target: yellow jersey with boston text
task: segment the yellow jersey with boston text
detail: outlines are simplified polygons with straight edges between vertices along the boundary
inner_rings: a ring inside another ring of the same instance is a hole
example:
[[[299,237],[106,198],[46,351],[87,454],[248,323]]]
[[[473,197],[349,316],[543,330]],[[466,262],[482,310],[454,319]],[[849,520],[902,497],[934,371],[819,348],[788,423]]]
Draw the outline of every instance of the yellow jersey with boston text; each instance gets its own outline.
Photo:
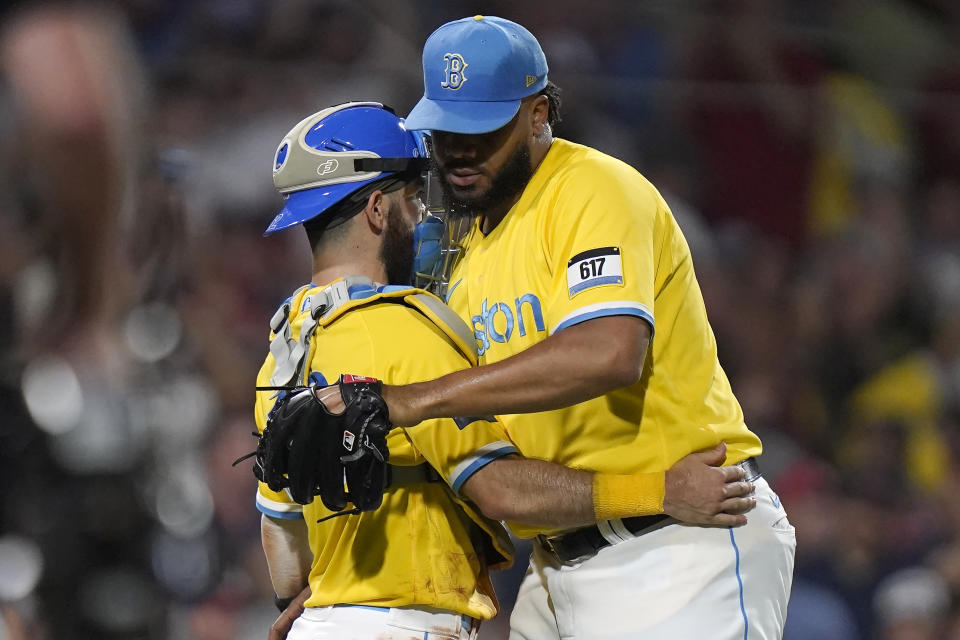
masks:
[[[413,427],[393,429],[388,435],[391,466],[411,466],[429,462],[441,480],[387,488],[382,505],[374,511],[317,521],[331,515],[318,498],[305,507],[294,502],[286,491],[274,492],[260,482],[256,500],[257,509],[273,518],[304,519],[313,558],[308,580],[312,591],[306,607],[346,604],[386,607],[421,606],[456,612],[482,619],[493,618],[498,606],[488,574],[489,567],[510,563],[513,549],[502,525],[484,517],[457,493],[469,477],[495,458],[518,453],[505,434],[503,426],[493,418],[427,420]],[[398,294],[363,287],[349,287],[349,301],[336,317],[320,324],[308,345],[304,377],[320,386],[336,381],[343,371],[375,376],[387,384],[404,384],[430,379],[470,366],[470,360],[445,331],[426,314],[404,302],[403,290]],[[310,298],[325,288],[309,287],[296,292],[281,309],[289,307],[288,323],[280,332],[289,331],[295,343],[310,316]],[[257,391],[254,417],[261,432],[275,403],[275,391]],[[277,361],[272,348],[258,375],[257,386],[269,386]]]
[[[501,416],[509,435],[523,455],[595,471],[622,473],[666,470],[687,454],[726,442],[728,464],[761,454],[761,440],[745,426],[744,417],[717,356],[717,349],[686,242],[669,209],[657,190],[631,166],[591,148],[556,138],[519,199],[496,228],[485,236],[475,224],[466,241],[467,251],[455,269],[447,297],[449,304],[473,329],[482,364],[498,362],[576,324],[604,316],[631,315],[649,323],[653,334],[640,382],[568,408],[540,413]],[[550,531],[522,525],[510,525],[516,534],[526,537]],[[564,376],[564,371],[544,371],[544,377]]]

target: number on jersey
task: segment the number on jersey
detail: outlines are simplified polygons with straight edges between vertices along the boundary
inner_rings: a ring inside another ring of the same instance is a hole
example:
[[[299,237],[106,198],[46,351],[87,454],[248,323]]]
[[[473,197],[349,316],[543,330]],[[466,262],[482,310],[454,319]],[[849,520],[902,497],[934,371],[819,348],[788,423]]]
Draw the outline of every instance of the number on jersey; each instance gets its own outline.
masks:
[[[569,260],[567,270],[568,291],[570,298],[583,291],[597,286],[608,285],[623,285],[623,277],[621,257],[619,247],[603,247],[581,252]]]

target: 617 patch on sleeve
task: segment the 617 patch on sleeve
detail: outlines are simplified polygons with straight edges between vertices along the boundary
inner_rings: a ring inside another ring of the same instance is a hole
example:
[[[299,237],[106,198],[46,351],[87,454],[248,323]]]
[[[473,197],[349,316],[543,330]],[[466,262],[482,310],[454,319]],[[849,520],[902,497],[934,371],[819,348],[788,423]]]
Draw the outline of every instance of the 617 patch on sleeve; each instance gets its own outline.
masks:
[[[582,252],[569,260],[567,270],[568,293],[570,297],[590,288],[603,285],[623,285],[623,277],[620,247],[603,247]]]

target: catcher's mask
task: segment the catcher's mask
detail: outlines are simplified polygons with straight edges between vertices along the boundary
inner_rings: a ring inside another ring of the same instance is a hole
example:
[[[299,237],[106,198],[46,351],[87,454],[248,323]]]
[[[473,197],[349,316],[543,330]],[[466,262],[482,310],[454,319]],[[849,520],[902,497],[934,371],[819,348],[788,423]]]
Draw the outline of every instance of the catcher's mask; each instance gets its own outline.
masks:
[[[414,234],[414,264],[413,285],[429,291],[445,300],[453,268],[465,249],[463,242],[472,225],[474,218],[470,216],[458,215],[450,215],[443,204],[442,190],[439,182],[441,178],[434,172],[429,173],[426,183],[426,196],[427,214],[424,220],[417,225]]]
[[[351,102],[327,108],[302,120],[283,138],[274,156],[273,177],[275,186],[285,199],[285,205],[265,230],[265,236],[323,215],[348,218],[362,210],[362,204],[376,188],[386,192],[422,176],[428,168],[427,154],[422,134],[406,130],[404,123],[390,108],[375,102]],[[356,207],[336,205],[354,202]],[[340,221],[331,220],[329,224],[333,225]]]

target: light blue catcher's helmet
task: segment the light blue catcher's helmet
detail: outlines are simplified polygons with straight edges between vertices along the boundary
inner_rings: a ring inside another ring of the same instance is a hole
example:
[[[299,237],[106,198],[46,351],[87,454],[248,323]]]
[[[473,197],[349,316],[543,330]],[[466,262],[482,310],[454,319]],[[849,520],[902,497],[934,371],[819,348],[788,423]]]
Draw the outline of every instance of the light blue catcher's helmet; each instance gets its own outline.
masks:
[[[285,205],[265,230],[265,236],[323,215],[335,207],[335,213],[342,213],[339,203],[352,199],[359,205],[370,195],[373,183],[392,176],[400,182],[407,182],[416,178],[427,170],[429,164],[422,134],[406,130],[403,119],[397,117],[391,109],[377,102],[351,102],[327,108],[302,120],[284,137],[274,156],[273,177],[275,186],[285,199]]]

